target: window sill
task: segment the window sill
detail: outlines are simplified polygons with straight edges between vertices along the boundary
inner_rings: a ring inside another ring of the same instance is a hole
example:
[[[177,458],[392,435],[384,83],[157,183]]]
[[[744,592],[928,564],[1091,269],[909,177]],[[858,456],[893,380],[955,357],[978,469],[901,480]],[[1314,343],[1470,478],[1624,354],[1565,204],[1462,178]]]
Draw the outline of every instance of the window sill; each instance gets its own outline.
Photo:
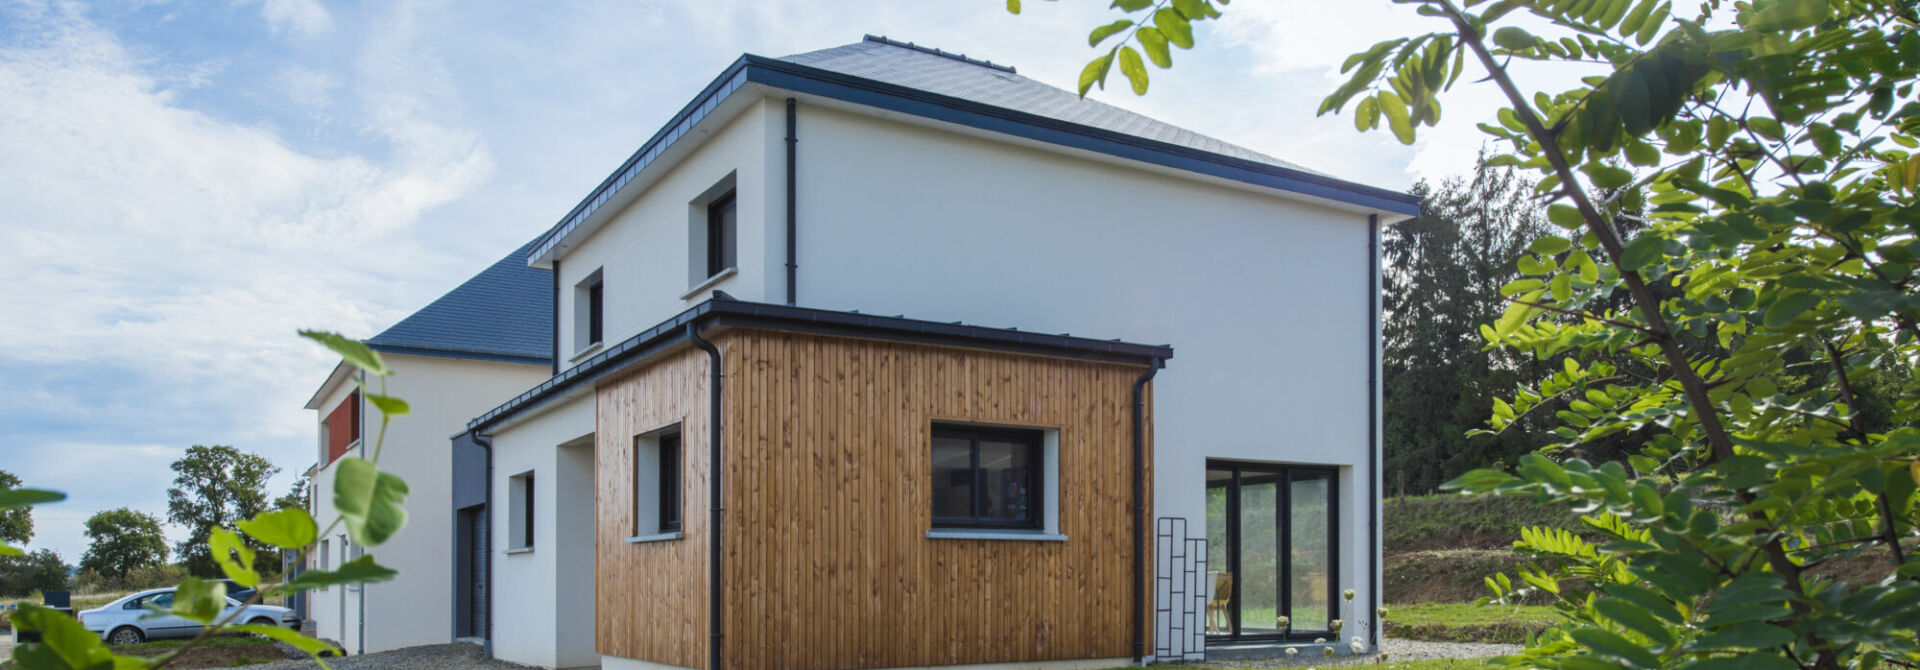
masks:
[[[995,540],[1064,542],[1068,539],[1066,535],[1053,532],[1042,531],[969,529],[931,529],[926,532],[926,537],[930,539]]]
[[[738,267],[730,267],[700,282],[681,295],[681,299],[686,300],[692,299],[698,294],[736,275]]]
[[[678,540],[684,538],[684,533],[680,531],[673,531],[671,532],[630,537],[625,540],[626,543],[633,544]]]
[[[570,363],[576,363],[601,351],[604,347],[604,342],[595,342],[591,344],[575,353],[569,360]]]
[[[534,547],[520,547],[507,549],[504,553],[508,555],[525,554],[529,554],[534,551]]]

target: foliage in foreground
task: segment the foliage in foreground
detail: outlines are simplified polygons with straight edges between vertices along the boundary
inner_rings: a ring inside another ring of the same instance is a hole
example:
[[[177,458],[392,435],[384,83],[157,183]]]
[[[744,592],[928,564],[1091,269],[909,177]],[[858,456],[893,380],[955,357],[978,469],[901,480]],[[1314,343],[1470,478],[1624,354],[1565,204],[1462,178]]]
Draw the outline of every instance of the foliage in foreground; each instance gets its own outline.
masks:
[[[339,514],[326,529],[320,529],[308,510],[299,507],[260,511],[235,523],[237,530],[219,526],[207,528],[205,552],[223,575],[240,586],[258,589],[250,602],[257,603],[264,597],[342,584],[379,582],[392,579],[398,573],[376,563],[371,553],[341,564],[335,570],[309,570],[283,584],[265,583],[260,568],[277,567],[279,550],[310,553],[318,539],[343,524],[351,540],[367,548],[382,545],[403,527],[407,516],[402,506],[409,489],[400,477],[377,469],[390,419],[408,412],[405,401],[385,395],[385,377],[392,373],[377,354],[360,343],[335,334],[303,331],[303,335],[331,349],[348,363],[381,380],[381,393],[363,395],[383,415],[371,460],[347,456],[335,462],[334,505]],[[226,609],[225,583],[188,576],[178,584],[171,613],[204,625],[202,634],[170,651],[151,657],[109,650],[98,634],[89,631],[63,612],[36,606],[24,606],[10,617],[15,629],[38,632],[44,641],[15,646],[13,653],[14,666],[23,670],[152,670],[165,667],[217,635],[235,633],[256,635],[293,645],[324,665],[320,653],[341,653],[334,645],[275,625],[239,624],[233,621],[244,609]],[[28,489],[0,490],[0,512],[63,500],[63,493]],[[0,543],[0,556],[20,551]],[[256,544],[270,549],[256,552]]]
[[[1496,599],[1534,590],[1553,595],[1564,619],[1505,662],[1515,668],[1846,668],[1920,664],[1920,567],[1901,542],[1916,535],[1915,489],[1920,486],[1920,390],[1913,381],[1920,348],[1920,101],[1920,16],[1911,0],[1707,0],[1692,8],[1666,0],[1396,0],[1437,23],[1438,31],[1378,43],[1343,63],[1351,78],[1323,101],[1321,114],[1350,110],[1360,130],[1386,128],[1405,144],[1441,119],[1440,95],[1462,81],[1496,87],[1508,105],[1480,127],[1511,152],[1488,161],[1536,175],[1549,222],[1562,230],[1534,240],[1516,264],[1525,277],[1501,287],[1507,305],[1481,332],[1491,348],[1560,363],[1491,408],[1490,432],[1506,430],[1537,412],[1553,414],[1553,443],[1519,460],[1517,472],[1476,471],[1450,483],[1462,491],[1529,495],[1577,510],[1598,543],[1560,529],[1529,530],[1518,548],[1559,562],[1488,580]],[[1089,44],[1120,40],[1082,70],[1081,92],[1102,84],[1116,62],[1138,94],[1149,78],[1135,44],[1160,68],[1172,65],[1166,45],[1193,47],[1193,21],[1219,18],[1226,3],[1209,0],[1116,0],[1126,18],[1093,30]],[[1837,584],[1811,568],[1868,552],[1885,552],[1889,567],[1867,584]],[[1531,92],[1514,79],[1514,61],[1538,61],[1597,73]],[[1569,455],[1613,435],[1644,433],[1624,459],[1596,464]],[[1859,383],[1875,370],[1888,374],[1876,402]]]

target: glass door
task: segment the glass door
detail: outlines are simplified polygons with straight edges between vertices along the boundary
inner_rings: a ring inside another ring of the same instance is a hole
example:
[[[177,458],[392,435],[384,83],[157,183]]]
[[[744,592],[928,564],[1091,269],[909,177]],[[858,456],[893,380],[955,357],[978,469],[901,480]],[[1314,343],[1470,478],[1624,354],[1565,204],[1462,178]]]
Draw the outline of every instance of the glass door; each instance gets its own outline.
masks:
[[[1209,586],[1206,627],[1209,637],[1228,641],[1324,637],[1330,634],[1330,621],[1337,616],[1332,598],[1338,585],[1334,471],[1329,468],[1300,467],[1209,460],[1207,472],[1207,515]]]

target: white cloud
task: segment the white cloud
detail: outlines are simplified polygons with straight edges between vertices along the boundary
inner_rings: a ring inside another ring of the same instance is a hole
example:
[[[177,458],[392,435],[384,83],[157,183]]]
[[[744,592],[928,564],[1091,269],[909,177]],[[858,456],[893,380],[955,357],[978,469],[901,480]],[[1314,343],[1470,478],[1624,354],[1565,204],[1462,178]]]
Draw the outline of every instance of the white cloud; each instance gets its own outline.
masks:
[[[329,11],[316,0],[263,0],[262,15],[274,35],[288,34],[301,38],[310,39],[324,36],[333,30],[333,20]]]
[[[274,75],[272,81],[273,87],[288,99],[296,104],[311,110],[319,110],[330,106],[333,102],[333,95],[342,85],[341,79],[327,72],[299,65],[289,65],[279,69]]]

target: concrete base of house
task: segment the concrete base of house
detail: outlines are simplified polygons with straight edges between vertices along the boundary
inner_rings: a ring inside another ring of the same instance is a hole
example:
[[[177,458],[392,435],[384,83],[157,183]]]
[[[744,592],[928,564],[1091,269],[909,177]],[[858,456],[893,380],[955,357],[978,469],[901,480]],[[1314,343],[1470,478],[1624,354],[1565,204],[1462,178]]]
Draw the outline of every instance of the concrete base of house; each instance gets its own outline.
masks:
[[[881,669],[886,670],[980,670],[1101,670],[1132,665],[1130,658],[1039,661],[933,666],[918,666]],[[602,655],[601,670],[691,670],[682,667],[635,659]]]
[[[1311,663],[1313,659],[1325,658],[1323,648],[1332,647],[1338,657],[1356,655],[1346,644],[1299,642],[1251,642],[1234,644],[1218,643],[1209,643],[1205,649],[1205,657],[1207,661],[1249,661],[1270,659],[1284,657],[1288,648],[1297,649],[1297,657],[1305,664]]]

